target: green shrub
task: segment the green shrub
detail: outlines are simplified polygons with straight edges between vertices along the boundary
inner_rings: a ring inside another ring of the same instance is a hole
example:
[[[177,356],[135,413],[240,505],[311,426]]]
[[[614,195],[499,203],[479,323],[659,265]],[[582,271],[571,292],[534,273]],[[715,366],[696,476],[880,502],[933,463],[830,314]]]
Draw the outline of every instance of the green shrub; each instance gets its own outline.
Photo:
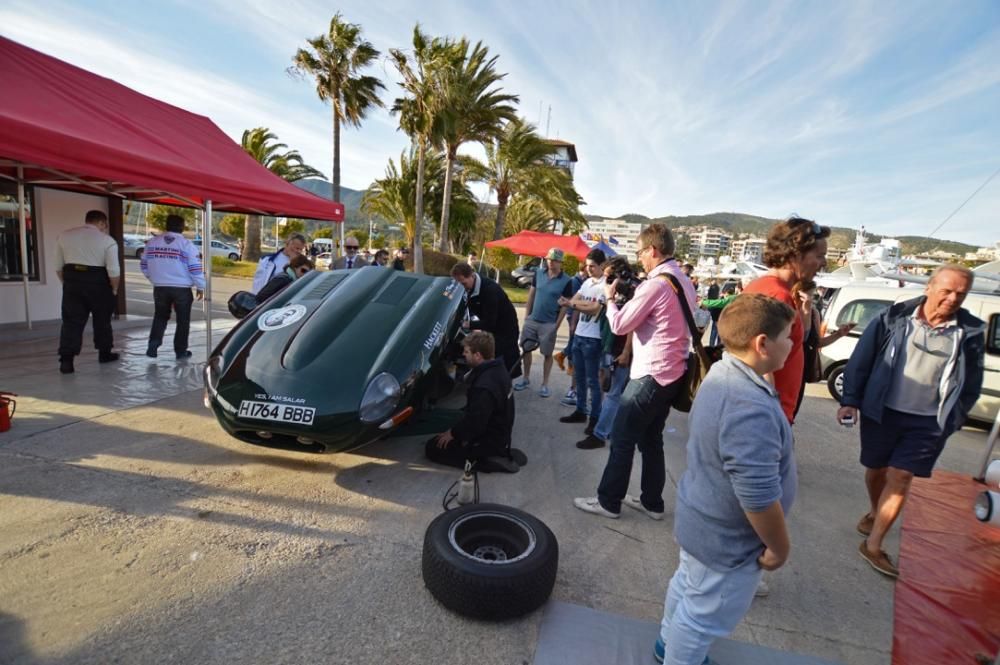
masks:
[[[457,263],[465,259],[462,257],[440,252],[426,247],[423,250],[424,274],[435,276],[450,276],[452,267]],[[406,265],[408,270],[412,270],[412,254],[407,260]]]
[[[238,261],[234,262],[224,257],[212,256],[212,274],[230,277],[243,277],[252,278],[257,268],[257,263]]]
[[[517,257],[513,252],[508,249],[500,247],[487,248],[486,255],[486,260],[489,265],[499,269],[503,272],[509,273],[518,267]]]

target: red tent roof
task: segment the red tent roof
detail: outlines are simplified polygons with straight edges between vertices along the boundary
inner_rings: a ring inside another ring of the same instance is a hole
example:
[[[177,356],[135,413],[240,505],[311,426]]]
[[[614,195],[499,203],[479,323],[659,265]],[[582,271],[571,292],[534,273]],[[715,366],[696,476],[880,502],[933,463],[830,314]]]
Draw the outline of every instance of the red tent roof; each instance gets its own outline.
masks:
[[[151,202],[201,206],[210,199],[215,210],[343,221],[344,205],[315,196],[281,179],[255,161],[209,119],[145,96],[127,87],[2,37],[0,39],[0,111],[0,176],[15,176],[18,164],[25,168],[25,179],[34,184],[93,193],[98,191]]]
[[[557,247],[583,261],[591,248],[578,236],[567,236],[526,230],[507,238],[486,242],[486,247],[505,247],[516,254],[543,257],[550,248]]]

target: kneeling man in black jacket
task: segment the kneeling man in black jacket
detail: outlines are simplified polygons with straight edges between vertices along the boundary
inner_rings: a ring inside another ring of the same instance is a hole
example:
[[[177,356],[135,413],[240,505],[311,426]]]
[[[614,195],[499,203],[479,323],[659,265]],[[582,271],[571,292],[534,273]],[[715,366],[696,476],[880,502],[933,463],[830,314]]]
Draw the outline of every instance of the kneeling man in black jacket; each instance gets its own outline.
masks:
[[[467,401],[462,419],[449,430],[431,438],[425,446],[426,456],[434,462],[463,469],[467,460],[477,462],[489,457],[510,458],[511,435],[515,413],[510,374],[501,359],[494,358],[495,351],[493,334],[483,331],[473,331],[463,340],[463,355],[471,369],[464,380],[468,384]]]

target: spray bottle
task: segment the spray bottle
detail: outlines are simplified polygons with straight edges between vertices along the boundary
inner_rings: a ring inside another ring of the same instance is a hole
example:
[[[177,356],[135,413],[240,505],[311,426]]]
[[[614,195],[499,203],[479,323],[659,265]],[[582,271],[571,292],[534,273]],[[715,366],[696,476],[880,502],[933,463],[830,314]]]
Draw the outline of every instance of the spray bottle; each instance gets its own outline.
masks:
[[[472,469],[472,463],[466,460],[464,472],[458,484],[457,504],[462,505],[467,505],[475,502],[475,481]]]

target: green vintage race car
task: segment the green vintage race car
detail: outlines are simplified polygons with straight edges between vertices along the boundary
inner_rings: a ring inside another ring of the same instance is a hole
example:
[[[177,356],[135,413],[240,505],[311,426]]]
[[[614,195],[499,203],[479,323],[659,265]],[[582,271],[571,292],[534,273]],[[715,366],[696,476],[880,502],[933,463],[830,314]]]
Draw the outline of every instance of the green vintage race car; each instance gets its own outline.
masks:
[[[359,446],[385,435],[404,423],[430,401],[446,395],[454,385],[444,366],[458,355],[465,305],[461,286],[449,278],[424,276],[375,266],[353,270],[311,272],[256,308],[225,336],[213,352],[205,368],[206,402],[226,432],[247,443],[312,452],[335,452]]]

